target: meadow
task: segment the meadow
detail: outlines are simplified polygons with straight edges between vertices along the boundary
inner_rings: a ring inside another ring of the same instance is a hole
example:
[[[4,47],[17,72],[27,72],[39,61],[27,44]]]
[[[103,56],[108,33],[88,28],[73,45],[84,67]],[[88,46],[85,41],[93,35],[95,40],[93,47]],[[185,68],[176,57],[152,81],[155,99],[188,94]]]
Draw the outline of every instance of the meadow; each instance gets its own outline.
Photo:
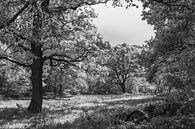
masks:
[[[5,129],[20,129],[24,128],[28,129],[33,128],[54,128],[54,126],[61,126],[55,128],[61,128],[69,126],[65,128],[86,128],[90,127],[89,123],[93,124],[93,117],[104,118],[100,116],[103,115],[107,117],[112,117],[118,119],[116,116],[121,114],[120,119],[125,119],[125,115],[132,111],[133,109],[142,108],[144,105],[152,102],[158,100],[155,96],[148,96],[140,95],[134,96],[126,94],[121,95],[78,95],[64,98],[48,99],[44,99],[43,104],[43,108],[42,113],[32,114],[26,111],[26,109],[30,101],[31,100],[0,100],[0,128]],[[111,125],[113,123],[106,122],[106,119],[105,122],[99,123],[99,126],[105,126],[101,124],[107,123]],[[95,122],[94,128],[99,128],[97,123]],[[108,127],[110,125],[104,125]]]

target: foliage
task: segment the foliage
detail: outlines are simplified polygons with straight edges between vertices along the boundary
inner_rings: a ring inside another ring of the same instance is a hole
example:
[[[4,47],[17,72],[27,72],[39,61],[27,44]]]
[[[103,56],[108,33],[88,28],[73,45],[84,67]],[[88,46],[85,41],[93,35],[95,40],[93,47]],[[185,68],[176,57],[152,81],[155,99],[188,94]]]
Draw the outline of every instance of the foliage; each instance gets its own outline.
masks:
[[[7,79],[4,75],[0,74],[0,93],[1,95],[10,96],[14,93],[11,92],[14,91],[10,89],[11,85],[7,80]]]
[[[40,112],[42,103],[42,75],[44,71],[44,65],[50,65],[53,67],[61,65],[65,66],[76,66],[77,63],[83,61],[91,53],[97,49],[96,40],[98,39],[96,29],[91,21],[96,15],[93,9],[87,6],[108,2],[107,0],[103,1],[84,1],[80,0],[74,1],[55,1],[46,0],[28,1],[6,1],[0,0],[0,11],[6,13],[0,13],[1,17],[6,19],[0,21],[0,59],[5,61],[5,60],[16,64],[17,65],[25,67],[30,73],[30,79],[32,83],[32,100],[30,104],[28,109],[34,112]]]
[[[98,50],[96,51],[84,61],[82,62],[81,66],[82,72],[86,75],[84,78],[88,85],[89,93],[90,94],[115,94],[119,93],[120,89],[118,86],[111,81],[112,79],[108,76],[109,72],[108,68],[105,66],[101,65],[104,61],[106,57],[105,56],[107,52],[111,49],[109,42],[104,42],[102,38],[100,37],[99,36],[99,41],[97,42]]]
[[[48,66],[49,67],[45,72],[44,77],[44,81],[45,85],[44,88],[45,92],[53,92],[54,94],[54,96],[63,96],[65,91],[68,90],[70,90],[78,87],[78,84],[76,80],[77,76],[77,69],[72,67],[65,67],[59,66],[51,68],[52,67]]]
[[[17,99],[23,97],[29,97],[28,91],[29,87],[28,80],[24,77],[22,72],[20,71],[22,73],[20,73],[16,70],[7,70],[7,72],[1,72],[0,77],[0,90],[1,96],[2,94],[4,98],[10,98]],[[4,68],[6,67],[0,69],[3,71],[6,69],[10,67]],[[18,74],[18,76],[13,74],[16,73]],[[12,78],[9,76],[13,76]]]
[[[131,78],[139,75],[142,71],[142,67],[139,66],[138,61],[138,56],[140,47],[134,46],[129,46],[125,43],[114,47],[108,51],[104,61],[102,62],[101,62],[103,66],[107,67],[109,72],[109,75],[108,75],[113,81],[116,85],[119,85],[123,93],[126,92],[126,86],[127,80]]]
[[[18,65],[9,64],[9,63],[5,61],[1,61],[2,65],[0,69],[1,73],[0,72],[1,80],[0,78],[1,82],[0,91],[2,95],[6,98],[6,97],[16,99],[23,97],[30,97],[31,93],[29,93],[30,91],[30,86],[31,86],[28,76],[29,78],[29,72],[27,70],[17,66]]]
[[[93,87],[92,85],[92,94],[100,94],[105,95],[114,94],[118,94],[122,93],[120,91],[120,89],[116,84],[112,83],[112,81],[108,79],[104,79],[106,80],[104,82],[100,80],[97,80],[97,81]]]
[[[145,110],[148,111],[152,119],[147,129],[154,129],[158,128],[162,129],[165,128],[170,129],[168,128],[179,129],[191,129],[195,127],[195,123],[194,125],[195,120],[194,111],[195,109],[194,104],[194,100],[190,101],[184,102],[177,102],[159,103],[155,103],[145,107]]]
[[[180,1],[182,0],[168,2],[163,0],[164,1],[151,0],[147,1],[143,0],[143,2],[145,9],[143,12],[143,19],[146,20],[149,24],[153,25],[156,32],[156,36],[152,39],[147,42],[147,50],[143,54],[148,60],[146,64],[148,76],[148,80],[156,82],[157,84],[170,89],[175,89],[182,90],[186,92],[186,90],[190,91],[190,90],[194,89],[194,44],[195,40],[194,33],[194,22],[195,24],[194,15],[195,10],[194,5],[192,1]]]
[[[183,116],[167,117],[157,117],[153,119],[152,118],[151,126],[150,124],[148,128],[145,129],[166,129],[164,128],[169,129],[191,129],[195,127],[195,125],[193,123],[195,119],[194,120],[194,116],[190,116],[191,115],[187,116]]]
[[[154,91],[156,88],[156,86],[147,82],[145,78],[145,76],[143,77],[137,77],[133,78],[132,85],[131,83],[132,86],[131,91],[133,87],[133,93],[136,92],[140,94],[150,94],[154,93]]]
[[[110,94],[123,92],[128,91],[128,92],[132,92],[133,86],[133,81],[134,77],[142,76],[144,71],[140,65],[138,63],[138,55],[142,48],[139,46],[134,45],[130,46],[126,44],[122,44],[114,47],[110,47],[109,42],[103,42],[100,37],[100,41],[97,43],[100,45],[100,49],[93,54],[93,56],[89,56],[87,60],[82,63],[82,68],[87,75],[87,76],[86,80],[89,86],[89,89],[91,93],[100,94]]]

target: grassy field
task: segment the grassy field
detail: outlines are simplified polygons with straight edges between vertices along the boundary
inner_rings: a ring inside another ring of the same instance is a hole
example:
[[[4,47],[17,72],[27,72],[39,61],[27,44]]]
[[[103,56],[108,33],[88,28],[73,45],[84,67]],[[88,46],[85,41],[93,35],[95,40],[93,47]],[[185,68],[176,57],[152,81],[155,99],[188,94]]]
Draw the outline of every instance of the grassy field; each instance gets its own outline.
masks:
[[[106,96],[98,95],[79,95],[66,98],[52,99],[45,99],[43,102],[43,109],[42,113],[36,114],[27,113],[26,108],[30,101],[28,100],[0,100],[0,129],[21,129],[44,128],[46,129],[51,128],[61,128],[72,129],[76,128],[81,129],[89,126],[84,124],[92,123],[94,116],[96,121],[97,118],[104,118],[102,117],[97,117],[100,115],[106,116],[107,115],[110,117],[114,116],[112,111],[115,111],[115,113],[122,114],[130,112],[133,109],[141,108],[144,105],[160,99],[153,96],[134,96],[125,94],[123,95],[110,95]],[[20,108],[16,106],[16,103],[22,106]],[[92,127],[95,128],[103,128],[101,127]],[[108,113],[112,112],[112,114]]]

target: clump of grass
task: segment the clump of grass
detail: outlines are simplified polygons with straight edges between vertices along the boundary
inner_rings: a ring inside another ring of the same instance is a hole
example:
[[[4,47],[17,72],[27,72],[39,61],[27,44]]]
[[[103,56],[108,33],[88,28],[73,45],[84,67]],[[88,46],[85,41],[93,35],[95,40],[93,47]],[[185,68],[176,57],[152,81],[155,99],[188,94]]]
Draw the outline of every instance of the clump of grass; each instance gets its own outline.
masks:
[[[191,112],[187,114],[173,114],[169,116],[170,115],[160,115],[158,112],[156,115],[152,115],[151,120],[148,122],[142,122],[138,124],[129,121],[125,121],[127,114],[131,112],[133,109],[126,108],[124,107],[117,108],[99,107],[98,108],[94,111],[95,110],[87,110],[78,118],[75,120],[76,121],[57,124],[51,123],[45,126],[46,129],[194,129],[195,127],[195,114]],[[41,129],[43,128],[38,128]]]
[[[129,129],[129,127],[131,127],[135,126],[134,123],[129,122],[125,122],[126,116],[125,112],[122,111],[124,111],[128,112],[128,110],[123,108],[117,109],[110,109],[106,107],[102,107],[93,112],[89,111],[83,112],[79,118],[78,118],[73,122],[60,123],[56,124],[52,123],[48,124],[45,128],[50,129],[121,129]],[[43,128],[38,128],[41,129]]]
[[[31,118],[29,124],[30,122],[30,127],[29,125],[28,129],[35,129],[39,128],[43,129],[47,129],[47,125],[52,124],[54,123],[53,118],[48,116],[47,110],[43,110],[42,112],[35,115]]]

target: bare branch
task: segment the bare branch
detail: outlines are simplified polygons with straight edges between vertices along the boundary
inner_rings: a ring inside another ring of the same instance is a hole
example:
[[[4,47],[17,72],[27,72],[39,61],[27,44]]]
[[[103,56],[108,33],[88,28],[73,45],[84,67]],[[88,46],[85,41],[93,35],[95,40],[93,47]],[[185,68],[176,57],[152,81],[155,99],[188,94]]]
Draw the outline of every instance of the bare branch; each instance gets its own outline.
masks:
[[[22,39],[23,40],[27,40],[25,41],[29,40],[29,39],[20,34],[17,33],[10,29],[9,28],[10,33],[11,31],[15,38],[17,38],[18,37]]]
[[[4,59],[16,64],[24,67],[31,67],[31,65],[30,65],[16,61],[11,59],[7,57],[0,57],[0,59]]]
[[[63,59],[59,59],[52,57],[50,57],[49,60],[51,61],[62,62],[72,66],[78,67],[78,66],[71,62],[67,60]],[[53,65],[54,67],[58,65]]]
[[[7,48],[3,51],[6,53],[7,52],[9,48],[13,46],[13,44],[8,45]]]
[[[86,48],[83,52],[82,54],[81,52],[81,55],[70,61],[73,62],[79,62],[84,60],[87,56],[89,52]]]
[[[70,60],[72,60],[72,58],[71,57],[64,54],[58,54],[56,53],[49,56],[45,57],[44,56],[44,60],[50,59],[54,57],[62,57],[66,58]]]
[[[51,57],[49,58],[48,59],[60,62],[64,62],[68,64],[70,64],[72,63],[67,60],[63,59],[59,59],[52,57]]]
[[[81,55],[77,56],[79,57],[73,58],[67,55],[63,54],[58,54],[56,53],[46,57],[44,57],[44,60],[51,59],[57,61],[61,61],[70,63],[79,62],[83,61],[87,56],[88,53],[90,53],[86,51],[88,50],[84,50],[82,54],[81,52]],[[62,59],[62,58],[66,58],[67,59]],[[61,59],[59,58],[62,57]]]
[[[178,7],[182,7],[187,9],[193,12],[194,11],[195,11],[194,9],[193,11],[193,9],[186,5],[182,4],[172,4],[178,1],[174,0],[176,1],[166,2],[162,0],[151,0],[154,2],[160,3],[170,7],[172,6],[173,8],[173,6]]]
[[[117,70],[117,68],[111,68],[111,69],[115,74],[115,76],[118,82],[121,83],[120,74]]]
[[[30,40],[22,35],[21,35],[17,33],[12,30],[10,30],[13,34],[16,40],[18,41],[18,37],[22,39],[22,40],[29,41],[30,41]],[[31,49],[21,44],[18,44],[19,48],[20,47],[25,51],[30,51]]]
[[[18,16],[28,7],[30,3],[28,2],[14,15],[14,16],[4,24],[2,25],[0,25],[0,30],[7,26],[8,26],[17,19]]]
[[[25,51],[30,51],[32,50],[28,48],[21,44],[18,44],[19,48],[20,47]]]
[[[64,16],[64,14],[62,17],[58,17],[59,21],[62,23],[62,27],[60,28],[64,28],[64,26],[66,26],[68,24],[73,23],[77,21],[80,21],[82,19],[87,18],[87,16],[80,16],[74,19],[70,20],[66,20]]]
[[[91,5],[95,5],[103,3],[107,3],[108,1],[112,1],[110,0],[105,0],[101,1],[96,1],[98,2],[94,1],[84,1],[86,2],[82,1],[80,3],[73,5],[71,3],[67,3],[66,6],[62,6],[56,7],[52,9],[47,9],[47,13],[60,13],[64,11],[66,11],[70,9],[71,10],[75,10],[82,6],[86,5],[91,6]]]

